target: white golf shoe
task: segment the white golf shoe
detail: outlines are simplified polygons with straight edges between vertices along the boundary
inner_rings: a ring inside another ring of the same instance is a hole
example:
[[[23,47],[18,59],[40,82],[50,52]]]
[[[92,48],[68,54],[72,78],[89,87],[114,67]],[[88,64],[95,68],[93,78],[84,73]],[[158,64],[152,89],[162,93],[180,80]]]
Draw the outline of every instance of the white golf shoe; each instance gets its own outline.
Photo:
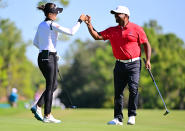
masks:
[[[36,119],[42,121],[43,120],[42,111],[41,113],[41,108],[40,108],[36,105],[34,105],[31,109],[32,113],[34,114]]]
[[[45,116],[43,120],[43,122],[48,123],[61,123],[61,120],[59,120],[55,119],[52,115],[50,115],[47,117]]]
[[[119,118],[114,118],[113,120],[108,122],[107,124],[110,125],[122,125],[124,124],[117,119]]]
[[[135,116],[130,116],[129,118],[128,116],[128,120],[127,124],[130,125],[135,125]]]

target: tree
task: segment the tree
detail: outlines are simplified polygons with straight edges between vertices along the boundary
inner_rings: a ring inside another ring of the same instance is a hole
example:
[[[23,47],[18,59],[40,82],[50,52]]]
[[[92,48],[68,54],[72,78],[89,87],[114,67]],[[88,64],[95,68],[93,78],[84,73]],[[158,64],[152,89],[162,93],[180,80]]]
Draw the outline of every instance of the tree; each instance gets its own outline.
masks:
[[[162,94],[166,100],[167,105],[171,108],[177,108],[184,109],[185,103],[184,95],[185,85],[185,78],[184,80],[185,75],[181,73],[184,71],[185,66],[185,62],[181,60],[185,57],[185,55],[184,42],[174,34],[171,33],[167,34],[157,33],[159,32],[155,29],[159,29],[157,22],[153,22],[156,24],[144,24],[147,25],[151,25],[149,26],[144,26],[145,32],[146,32],[152,47],[152,55],[151,59],[152,67],[152,71],[154,75],[160,90]],[[140,100],[144,102],[142,103],[147,103],[149,104],[144,104],[144,108],[155,108],[157,107],[162,108],[163,106],[162,102],[159,97],[157,92],[151,80],[147,78],[148,74],[147,75],[145,71],[141,77],[141,83],[142,89],[141,94],[141,98]]]
[[[25,57],[26,48],[28,44],[23,41],[21,37],[21,32],[15,27],[14,23],[7,19],[3,20],[0,20],[0,50],[1,54],[0,61],[1,64],[0,69],[0,90],[1,96],[9,95],[10,91],[13,87],[17,88],[20,94],[21,95],[29,98],[33,96],[33,92],[32,88],[33,86],[31,82],[32,76],[32,72],[34,71],[34,67],[31,62],[27,60],[26,55]]]
[[[69,92],[70,92],[70,96],[72,97],[73,102],[79,106],[80,107],[101,107],[105,98],[104,99],[105,91],[104,93],[104,88],[99,88],[98,84],[94,81],[92,81],[92,79],[94,80],[95,73],[96,73],[91,65],[93,60],[91,59],[94,52],[98,47],[99,49],[101,45],[96,44],[98,43],[93,43],[93,44],[89,41],[84,43],[77,39],[75,47],[74,45],[73,48],[73,59],[71,63],[71,66],[68,66],[68,70],[67,72],[63,72],[63,76],[62,87],[64,90],[60,96],[61,99],[66,105],[69,104],[68,99],[67,101],[65,89]]]
[[[63,6],[67,6],[69,4],[69,0],[42,0],[37,4],[41,5],[39,4],[44,4],[50,2],[58,2],[62,4]]]

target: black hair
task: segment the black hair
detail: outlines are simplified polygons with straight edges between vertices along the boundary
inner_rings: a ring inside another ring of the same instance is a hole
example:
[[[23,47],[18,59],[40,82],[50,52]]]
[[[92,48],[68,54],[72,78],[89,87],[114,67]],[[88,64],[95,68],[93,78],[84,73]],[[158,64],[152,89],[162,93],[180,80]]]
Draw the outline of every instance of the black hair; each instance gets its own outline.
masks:
[[[38,6],[37,9],[42,10],[44,13],[46,17],[47,17],[50,12],[50,10],[56,7],[57,6],[53,3],[46,3],[48,4]]]

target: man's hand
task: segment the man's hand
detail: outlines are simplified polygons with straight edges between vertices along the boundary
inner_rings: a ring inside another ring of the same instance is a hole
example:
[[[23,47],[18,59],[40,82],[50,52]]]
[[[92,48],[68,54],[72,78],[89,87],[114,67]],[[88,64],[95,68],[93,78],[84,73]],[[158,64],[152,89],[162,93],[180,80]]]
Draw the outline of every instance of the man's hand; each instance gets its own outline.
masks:
[[[152,70],[151,69],[151,65],[150,60],[147,60],[145,64],[145,68],[148,69]]]
[[[92,37],[96,40],[103,40],[103,37],[100,35],[98,33],[93,27],[91,23],[91,17],[88,15],[86,15],[85,23],[86,23],[89,31]]]
[[[88,15],[86,15],[85,23],[88,25],[91,24],[91,17]]]
[[[151,69],[150,59],[151,57],[151,47],[149,42],[145,42],[147,43],[143,43],[146,57],[146,61],[145,66],[147,69]]]

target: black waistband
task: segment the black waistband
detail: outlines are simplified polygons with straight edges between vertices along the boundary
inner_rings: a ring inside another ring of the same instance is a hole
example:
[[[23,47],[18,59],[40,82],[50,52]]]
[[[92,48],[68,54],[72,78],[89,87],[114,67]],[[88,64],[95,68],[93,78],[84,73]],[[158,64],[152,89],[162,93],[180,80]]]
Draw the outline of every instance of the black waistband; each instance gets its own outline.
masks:
[[[48,50],[43,50],[39,53],[45,53],[51,55],[56,55],[58,53],[56,52],[51,52]]]

